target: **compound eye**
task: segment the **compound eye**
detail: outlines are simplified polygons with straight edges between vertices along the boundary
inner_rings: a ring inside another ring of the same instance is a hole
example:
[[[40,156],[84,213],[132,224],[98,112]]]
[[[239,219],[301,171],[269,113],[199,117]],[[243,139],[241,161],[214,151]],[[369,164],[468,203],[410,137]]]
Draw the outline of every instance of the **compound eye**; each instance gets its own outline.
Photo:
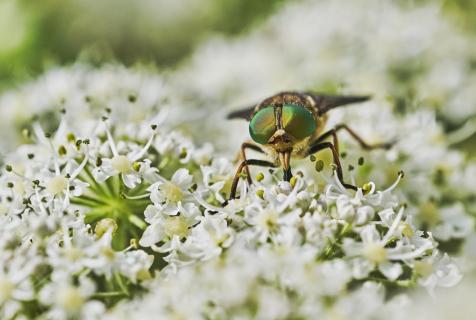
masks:
[[[257,112],[253,117],[250,122],[249,127],[249,132],[252,139],[256,142],[262,144],[266,144],[271,137],[277,130],[276,125],[275,115],[273,106],[267,106]]]
[[[317,126],[314,117],[310,111],[304,107],[299,105],[289,104],[284,104],[282,111],[282,122],[284,130],[295,138],[299,140],[303,139],[311,135],[316,130]]]

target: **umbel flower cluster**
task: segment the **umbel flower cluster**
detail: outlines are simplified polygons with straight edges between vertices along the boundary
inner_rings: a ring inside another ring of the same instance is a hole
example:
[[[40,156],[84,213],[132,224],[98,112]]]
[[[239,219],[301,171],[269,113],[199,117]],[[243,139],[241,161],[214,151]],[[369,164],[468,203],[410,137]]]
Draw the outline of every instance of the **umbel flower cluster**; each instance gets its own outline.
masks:
[[[294,316],[308,318],[335,313],[352,314],[358,300],[371,295],[377,298],[365,313],[392,307],[384,301],[406,288],[425,287],[432,292],[437,286],[452,286],[460,280],[461,274],[452,260],[439,250],[431,232],[419,230],[414,224],[412,211],[395,193],[404,174],[395,175],[393,184],[379,189],[371,180],[360,187],[357,192],[346,190],[334,176],[318,173],[325,185],[299,171],[289,183],[279,181],[280,172],[270,171],[257,172],[255,185],[240,184],[240,197],[223,206],[233,178],[234,165],[227,158],[214,156],[210,146],[198,147],[182,135],[169,129],[161,117],[129,127],[127,136],[114,134],[122,123],[110,121],[107,109],[89,134],[81,135],[71,129],[64,116],[56,132],[46,133],[38,123],[33,124],[32,143],[21,147],[7,156],[0,180],[2,221],[1,262],[1,314],[4,319],[41,317],[55,319],[78,317],[88,319],[101,318],[119,302],[123,302],[111,317],[142,318],[152,314],[168,318],[179,316],[186,318],[255,317],[272,319]]]
[[[408,319],[435,309],[438,316],[455,313],[444,301],[456,301],[475,292],[471,286],[447,289],[476,275],[476,235],[474,231],[476,165],[451,145],[466,134],[448,134],[445,130],[474,113],[474,70],[461,67],[472,62],[473,43],[446,22],[433,4],[425,5],[411,13],[396,4],[379,2],[332,2],[306,1],[288,6],[246,37],[206,43],[183,68],[164,77],[148,70],[134,70],[116,66],[97,68],[81,65],[51,70],[37,80],[0,95],[1,168],[0,181],[0,319],[174,319],[290,319]],[[372,101],[331,112],[328,127],[345,122],[370,143],[394,141],[392,149],[366,152],[344,134],[339,136],[345,178],[360,188],[356,191],[346,190],[334,176],[329,154],[292,162],[294,179],[282,183],[280,170],[252,168],[253,186],[240,179],[237,199],[227,202],[236,166],[236,154],[247,133],[246,124],[224,120],[228,109],[285,90],[300,88],[342,93],[374,93]],[[438,309],[428,303],[428,297],[436,296]],[[346,17],[335,21],[329,16]]]

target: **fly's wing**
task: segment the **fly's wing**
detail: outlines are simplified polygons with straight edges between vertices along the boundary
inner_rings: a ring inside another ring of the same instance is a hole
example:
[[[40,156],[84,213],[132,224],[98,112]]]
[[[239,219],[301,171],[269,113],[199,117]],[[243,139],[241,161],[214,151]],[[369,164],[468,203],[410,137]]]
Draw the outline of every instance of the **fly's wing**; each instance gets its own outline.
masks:
[[[320,94],[319,93],[306,92],[303,93],[311,97],[315,102],[318,109],[319,116],[326,113],[330,110],[344,105],[355,103],[363,102],[368,100],[372,97],[368,96],[356,96],[358,95],[352,96],[353,95],[345,96],[340,96]]]
[[[297,96],[303,99],[307,96],[314,100],[319,115],[322,115],[334,108],[344,105],[361,102],[368,100],[371,96],[339,96],[322,94],[318,93],[308,92],[288,91],[290,92],[282,92],[278,94],[267,99],[272,99],[276,97],[288,95],[292,95]],[[256,105],[249,107],[232,112],[227,115],[227,119],[241,118],[249,121],[255,109]]]
[[[251,106],[253,107],[248,107],[243,109],[237,110],[232,112],[227,115],[227,119],[242,118],[240,119],[250,120],[251,116],[252,115],[255,108],[255,106]]]

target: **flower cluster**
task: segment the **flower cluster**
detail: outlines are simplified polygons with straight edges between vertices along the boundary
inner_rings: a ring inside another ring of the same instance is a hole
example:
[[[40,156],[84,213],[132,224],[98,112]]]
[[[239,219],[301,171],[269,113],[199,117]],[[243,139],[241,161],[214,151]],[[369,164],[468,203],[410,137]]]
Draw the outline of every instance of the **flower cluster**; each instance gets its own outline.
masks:
[[[395,4],[377,2],[362,6],[357,2],[305,2],[289,5],[250,35],[233,40],[208,43],[184,67],[167,78],[152,73],[111,66],[95,69],[82,65],[50,71],[34,82],[0,96],[3,162],[0,183],[0,311],[1,319],[140,318],[274,318],[367,319],[381,314],[398,320],[404,310],[419,310],[412,291],[432,296],[460,281],[463,273],[474,274],[476,200],[474,196],[476,165],[451,145],[458,139],[444,131],[449,123],[473,114],[467,103],[475,100],[471,89],[474,69],[459,69],[452,53],[434,43],[445,38],[451,48],[460,48],[461,61],[470,61],[472,44],[441,17],[434,5],[426,4],[411,12]],[[236,166],[236,152],[246,133],[245,124],[225,121],[225,113],[250,97],[264,97],[283,89],[315,87],[338,92],[376,92],[374,99],[358,106],[333,110],[326,125],[348,124],[369,143],[393,141],[392,149],[365,151],[348,135],[338,132],[345,179],[358,187],[357,191],[345,189],[334,174],[329,155],[322,153],[292,163],[294,178],[283,183],[279,169],[251,168],[252,186],[240,176],[237,198],[228,201]],[[338,14],[346,24],[327,19]],[[215,68],[207,65],[211,51]]]
[[[389,189],[377,192],[374,182],[365,183],[357,192],[346,190],[339,181],[321,173],[321,178],[329,180],[324,186],[300,171],[290,182],[278,182],[279,171],[259,172],[256,185],[247,186],[243,180],[240,184],[240,197],[223,206],[231,185],[233,164],[226,158],[213,156],[209,145],[199,148],[179,133],[171,132],[166,123],[142,122],[126,138],[116,135],[118,123],[108,118],[106,109],[105,116],[96,120],[96,128],[87,137],[75,132],[64,116],[56,133],[48,134],[37,124],[33,124],[35,143],[21,148],[7,156],[1,180],[4,246],[2,250],[3,280],[3,318],[41,316],[57,319],[72,317],[100,318],[108,308],[145,290],[153,297],[165,286],[175,286],[176,296],[171,300],[164,299],[157,312],[164,313],[179,309],[178,296],[197,293],[184,283],[192,277],[202,278],[194,288],[210,287],[210,292],[185,312],[199,314],[234,314],[234,310],[258,315],[268,309],[266,305],[284,299],[286,307],[283,314],[312,315],[335,307],[343,296],[353,296],[370,285],[382,295],[399,287],[425,287],[432,291],[438,286],[452,286],[462,277],[454,262],[438,250],[431,233],[417,230],[411,212],[394,193],[402,177],[401,172]],[[230,281],[255,286],[262,282],[263,296],[247,296],[248,286],[241,287],[239,297],[226,297],[224,285]],[[315,282],[338,277],[313,292]],[[314,301],[323,307],[307,310]],[[238,277],[237,270],[252,270]],[[220,275],[213,279],[200,273]],[[134,308],[135,302],[123,308]],[[296,276],[290,276],[294,267]],[[231,301],[216,299],[220,296]]]
[[[185,67],[174,75],[175,81],[185,85],[181,89],[193,96],[200,106],[207,105],[218,109],[225,105],[235,106],[248,105],[281,90],[298,89],[312,89],[324,92],[373,94],[372,102],[332,111],[328,127],[344,122],[371,143],[396,141],[391,151],[364,153],[348,146],[357,143],[344,133],[338,137],[347,144],[342,149],[348,173],[357,183],[364,184],[370,178],[378,185],[389,184],[400,169],[408,174],[399,191],[415,217],[414,222],[420,229],[431,231],[437,239],[444,242],[444,249],[456,253],[461,251],[461,244],[474,234],[475,198],[476,183],[474,179],[468,179],[476,174],[476,164],[468,159],[466,154],[453,148],[454,144],[475,133],[471,118],[475,116],[474,91],[475,69],[467,67],[475,58],[474,41],[451,23],[437,4],[420,4],[410,8],[392,3],[376,1],[335,1],[331,3],[323,1],[306,1],[290,5],[247,35],[236,39],[215,39],[204,44]],[[216,143],[228,151],[231,139],[238,144],[246,138],[246,128],[237,122],[222,128],[223,132],[236,131],[232,138],[227,134],[217,135]],[[209,117],[216,128],[224,114],[217,112]],[[445,132],[450,128],[466,122],[460,130]],[[314,171],[312,166],[305,165],[308,173]],[[455,52],[451,48],[460,48]]]
[[[226,208],[215,208],[202,202],[205,212],[195,219],[195,225],[188,224],[190,212],[162,219],[162,231],[156,230],[163,236],[153,238],[145,233],[146,244],[159,243],[155,250],[168,253],[164,259],[169,263],[159,279],[150,284],[151,293],[144,298],[119,306],[110,319],[149,318],[151,314],[163,318],[254,318],[267,319],[304,318],[308,319],[337,317],[367,319],[377,312],[390,312],[391,308],[408,302],[403,295],[385,303],[385,297],[401,289],[418,286],[432,290],[438,286],[452,286],[460,280],[461,274],[448,256],[439,252],[431,234],[416,230],[412,222],[412,216],[405,213],[406,209],[392,193],[398,182],[384,191],[376,191],[374,187],[365,192],[361,189],[351,193],[344,189],[338,181],[327,186],[323,193],[316,192],[316,186],[302,178],[270,187],[262,183],[242,192],[240,199],[232,201]]]

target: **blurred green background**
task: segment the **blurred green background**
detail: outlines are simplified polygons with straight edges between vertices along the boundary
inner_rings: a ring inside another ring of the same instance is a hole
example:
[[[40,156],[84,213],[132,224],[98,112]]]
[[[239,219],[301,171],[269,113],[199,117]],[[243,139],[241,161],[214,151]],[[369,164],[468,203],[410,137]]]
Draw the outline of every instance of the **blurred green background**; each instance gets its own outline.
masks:
[[[0,0],[0,90],[13,83],[17,83],[36,75],[54,65],[64,65],[80,60],[98,64],[103,62],[114,61],[129,65],[139,62],[144,63],[152,63],[160,67],[172,67],[188,56],[197,45],[212,35],[233,36],[250,29],[278,9],[285,0],[268,0],[264,1],[244,0],[228,0],[224,1],[208,0],[100,0],[50,0],[38,1],[16,0]]]
[[[285,0],[267,0],[263,1],[245,0],[184,0],[180,1],[170,0],[47,0],[39,1],[17,0],[0,0],[0,89],[39,74],[53,65],[62,65],[82,60],[92,63],[115,61],[129,65],[139,62],[144,63],[150,62],[160,67],[172,67],[188,56],[196,46],[212,35],[234,36],[247,31],[278,10]],[[441,2],[444,10],[458,26],[476,35],[476,0],[454,0]],[[431,1],[418,1],[402,0],[402,5]]]

